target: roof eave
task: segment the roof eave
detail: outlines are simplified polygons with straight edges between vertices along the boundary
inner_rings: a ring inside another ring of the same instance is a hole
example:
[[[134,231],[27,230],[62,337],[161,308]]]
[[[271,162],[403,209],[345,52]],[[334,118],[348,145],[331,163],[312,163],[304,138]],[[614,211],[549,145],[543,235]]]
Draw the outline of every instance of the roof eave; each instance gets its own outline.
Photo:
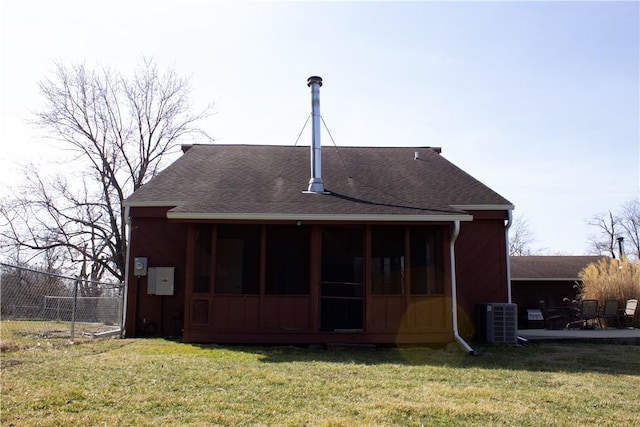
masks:
[[[386,215],[364,214],[343,215],[337,214],[306,214],[284,213],[210,213],[188,212],[169,212],[167,214],[167,219],[182,220],[240,220],[281,221],[314,221],[369,222],[439,222],[462,221],[473,221],[473,215],[463,214],[427,215]]]
[[[184,201],[127,201],[126,199],[123,203],[123,207],[173,207],[178,206],[185,203]]]
[[[514,210],[514,205],[500,205],[480,204],[475,205],[450,205],[451,208],[466,211],[470,211],[475,210],[479,211]],[[186,203],[187,202],[178,200],[170,201],[131,201],[125,200],[122,206],[137,207],[155,207],[174,206],[178,206]],[[261,213],[256,215],[262,215]]]
[[[509,210],[514,210],[515,206],[511,204],[505,205],[483,204],[461,204],[459,205],[449,205],[453,208],[468,211],[476,210],[477,211],[488,211]]]

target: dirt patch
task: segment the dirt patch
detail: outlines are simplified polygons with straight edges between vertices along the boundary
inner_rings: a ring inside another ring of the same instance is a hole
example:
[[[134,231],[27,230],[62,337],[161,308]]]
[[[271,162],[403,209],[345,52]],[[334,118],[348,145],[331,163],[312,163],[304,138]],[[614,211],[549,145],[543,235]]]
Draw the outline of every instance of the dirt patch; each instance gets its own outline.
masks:
[[[20,337],[33,339],[62,338],[69,338],[69,329],[59,330],[54,330],[40,331],[36,333],[28,331],[18,331],[14,332],[15,335]]]
[[[12,351],[16,351],[24,348],[24,346],[22,346],[14,342],[2,341],[0,341],[0,353],[3,353]],[[5,363],[4,359],[3,361],[3,365]]]
[[[14,366],[17,366],[22,364],[23,362],[19,360],[3,358],[0,363],[0,366],[4,369]]]

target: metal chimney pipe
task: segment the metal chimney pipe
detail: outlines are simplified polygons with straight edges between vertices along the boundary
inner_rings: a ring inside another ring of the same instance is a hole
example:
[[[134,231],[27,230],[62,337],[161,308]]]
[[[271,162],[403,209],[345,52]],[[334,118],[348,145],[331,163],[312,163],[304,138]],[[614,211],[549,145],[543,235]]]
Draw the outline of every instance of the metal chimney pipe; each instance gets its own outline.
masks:
[[[312,103],[312,142],[310,150],[310,159],[311,175],[307,192],[314,193],[325,193],[321,173],[321,145],[320,134],[321,130],[320,123],[320,110],[319,89],[322,85],[322,78],[317,76],[308,77],[308,86],[311,87]]]
[[[623,247],[624,237],[619,237],[615,240],[617,240],[619,252],[619,256],[620,260],[622,260],[624,256],[624,252]]]

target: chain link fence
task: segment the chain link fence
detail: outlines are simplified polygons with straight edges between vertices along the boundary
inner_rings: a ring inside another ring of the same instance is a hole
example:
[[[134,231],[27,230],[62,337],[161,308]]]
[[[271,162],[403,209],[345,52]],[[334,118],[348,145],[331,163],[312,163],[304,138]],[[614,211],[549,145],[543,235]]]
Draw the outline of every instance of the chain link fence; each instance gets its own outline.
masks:
[[[122,329],[124,294],[124,285],[120,283],[107,283],[91,281],[49,273],[12,265],[0,263],[0,337],[3,347],[14,345],[27,345],[43,341],[62,340],[73,343],[77,337],[97,337],[120,336]]]

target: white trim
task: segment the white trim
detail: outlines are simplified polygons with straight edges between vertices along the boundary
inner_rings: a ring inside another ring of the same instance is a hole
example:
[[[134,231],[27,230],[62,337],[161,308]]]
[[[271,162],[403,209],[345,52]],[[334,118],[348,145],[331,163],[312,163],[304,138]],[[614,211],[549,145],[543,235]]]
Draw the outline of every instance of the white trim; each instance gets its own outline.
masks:
[[[452,208],[464,210],[476,210],[480,211],[499,210],[512,210],[516,209],[514,205],[500,205],[480,204],[475,205],[450,205]]]
[[[245,220],[268,221],[272,220],[279,221],[347,221],[360,222],[364,221],[403,222],[409,222],[414,221],[425,222],[473,221],[473,216],[468,214],[416,215],[389,215],[361,214],[348,215],[328,214],[298,214],[288,213],[284,214],[270,213],[213,213],[173,212],[169,211],[167,214],[167,219],[200,220]]]

